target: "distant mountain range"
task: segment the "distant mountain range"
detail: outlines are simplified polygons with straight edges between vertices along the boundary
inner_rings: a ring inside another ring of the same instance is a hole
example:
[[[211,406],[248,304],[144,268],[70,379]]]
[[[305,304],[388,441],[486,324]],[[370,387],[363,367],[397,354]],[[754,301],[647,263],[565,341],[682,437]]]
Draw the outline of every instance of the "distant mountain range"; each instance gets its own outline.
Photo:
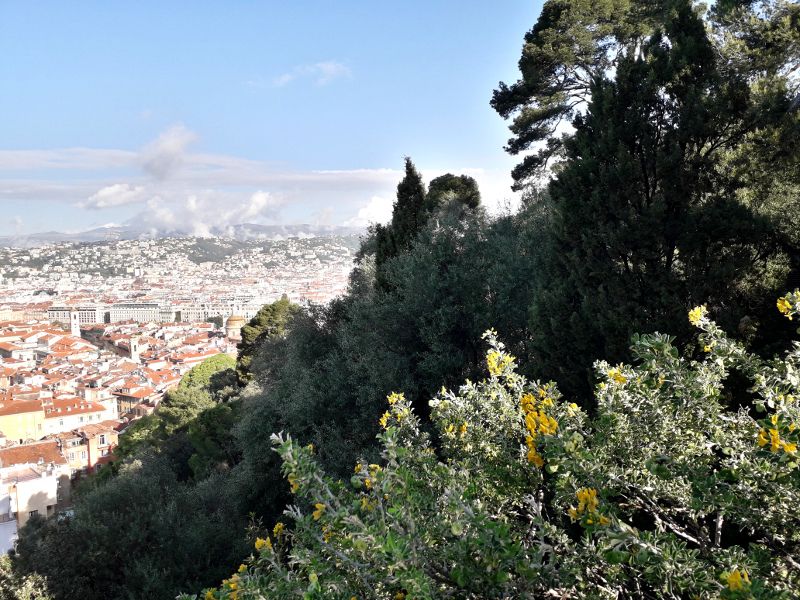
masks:
[[[198,237],[193,232],[173,229],[156,231],[129,224],[130,225],[107,226],[76,233],[48,232],[11,236],[0,236],[0,247],[21,247],[26,248],[55,243],[72,243],[179,237]],[[321,226],[306,224],[282,225],[241,224],[222,228],[215,228],[210,231],[210,237],[230,238],[241,241],[283,239],[293,237],[316,237],[360,235],[365,232],[363,228],[343,226]]]

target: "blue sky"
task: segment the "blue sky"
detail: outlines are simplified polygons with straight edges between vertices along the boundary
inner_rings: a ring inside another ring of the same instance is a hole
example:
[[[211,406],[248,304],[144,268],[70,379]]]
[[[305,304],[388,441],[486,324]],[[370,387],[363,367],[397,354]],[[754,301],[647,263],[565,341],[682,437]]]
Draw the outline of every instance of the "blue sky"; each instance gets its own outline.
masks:
[[[497,81],[515,81],[523,34],[535,23],[539,2],[462,0],[231,2],[2,2],[0,8],[0,202],[5,218],[0,221],[0,234],[49,230],[78,230],[134,219],[156,227],[190,225],[198,234],[211,225],[241,222],[357,224],[386,218],[405,155],[410,155],[427,179],[447,171],[465,172],[478,178],[490,210],[512,200],[509,172],[515,161],[501,149],[508,136],[506,125],[488,104]]]

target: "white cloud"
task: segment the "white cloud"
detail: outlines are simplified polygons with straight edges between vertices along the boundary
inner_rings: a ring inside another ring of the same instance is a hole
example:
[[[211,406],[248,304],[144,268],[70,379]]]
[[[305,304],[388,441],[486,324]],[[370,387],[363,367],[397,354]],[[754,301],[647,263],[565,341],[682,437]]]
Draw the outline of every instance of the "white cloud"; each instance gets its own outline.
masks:
[[[359,209],[356,216],[344,222],[344,225],[356,227],[365,227],[370,224],[374,223],[385,224],[391,219],[393,206],[393,201],[389,198],[378,196],[372,196],[367,204]]]
[[[352,77],[352,72],[348,67],[341,63],[334,61],[324,61],[312,66],[312,71],[316,77],[316,85],[325,85],[336,79],[343,77]]]
[[[295,79],[300,74],[294,70],[293,72],[285,73],[277,77],[273,81],[273,85],[276,87],[282,87],[286,85]]]
[[[274,87],[282,87],[298,79],[307,79],[312,80],[317,86],[323,86],[328,84],[337,79],[344,78],[348,78],[352,76],[352,72],[349,67],[338,61],[329,60],[295,67],[290,71],[282,74],[274,78],[272,82]],[[247,83],[252,84],[255,80]]]
[[[92,195],[86,200],[78,204],[81,208],[100,209],[124,205],[129,204],[143,200],[144,186],[135,186],[125,183],[119,183],[104,187]]]
[[[164,180],[170,177],[179,169],[183,162],[187,147],[198,138],[195,134],[184,126],[179,124],[172,127],[163,133],[152,143],[143,149],[141,156],[141,164],[143,169],[154,178]]]
[[[217,232],[224,231],[236,225],[251,223],[264,224],[276,222],[282,202],[280,198],[266,192],[258,191],[246,197],[241,197],[234,194],[210,190],[204,190],[181,199],[154,196],[147,201],[141,212],[129,220],[142,228],[152,231],[176,230],[207,238]]]
[[[135,152],[123,150],[109,149],[75,148],[64,148],[52,150],[0,150],[0,171],[13,171],[62,169],[77,170],[99,170],[129,166],[136,156]]]
[[[76,210],[102,211],[104,220],[124,221],[130,218],[154,228],[190,228],[199,233],[238,224],[311,223],[315,221],[353,226],[364,226],[371,222],[387,222],[390,218],[396,187],[403,175],[401,168],[318,170],[287,169],[284,165],[227,155],[192,153],[191,144],[197,136],[184,126],[170,127],[139,152],[127,150],[72,148],[50,150],[0,151],[0,176],[6,171],[15,177],[0,177],[0,200],[62,202]],[[511,192],[510,170],[515,158],[510,157],[507,168],[493,169],[446,167],[422,170],[426,183],[446,172],[470,175],[478,181],[484,205],[490,213],[498,213],[518,205],[518,195]]]
[[[241,223],[245,223],[255,218],[259,218],[265,216],[271,216],[281,204],[280,200],[268,192],[258,191],[251,196],[249,200],[244,206],[240,214]]]

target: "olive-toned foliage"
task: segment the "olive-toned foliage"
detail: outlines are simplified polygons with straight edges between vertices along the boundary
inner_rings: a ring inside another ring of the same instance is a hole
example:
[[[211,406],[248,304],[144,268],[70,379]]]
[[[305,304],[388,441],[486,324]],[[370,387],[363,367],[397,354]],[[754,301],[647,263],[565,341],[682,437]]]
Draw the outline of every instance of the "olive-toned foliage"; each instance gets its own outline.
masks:
[[[224,371],[233,371],[236,366],[236,360],[227,354],[218,354],[206,359],[183,376],[179,385],[179,389],[192,388],[207,388],[211,387],[212,381],[217,382],[224,381],[228,374]]]
[[[390,261],[408,252],[413,246],[418,236],[428,225],[430,219],[441,211],[461,211],[465,208],[474,210],[480,206],[480,192],[476,181],[471,177],[464,175],[457,176],[448,173],[432,180],[427,191],[422,178],[410,158],[405,158],[405,176],[398,185],[391,221],[388,225],[377,224],[371,227],[368,237],[363,244],[358,256],[359,260],[370,253],[374,256],[375,284],[379,291],[392,291],[392,283],[388,271]]]
[[[14,571],[11,558],[7,555],[0,556],[0,600],[53,600],[47,588],[46,579],[37,574],[25,575],[20,575]]]
[[[241,330],[241,340],[238,346],[238,354],[236,370],[240,383],[245,385],[252,377],[250,366],[253,355],[261,344],[271,338],[280,337],[285,334],[286,327],[300,307],[292,302],[285,295],[282,298],[270,304],[263,306],[258,312]]]

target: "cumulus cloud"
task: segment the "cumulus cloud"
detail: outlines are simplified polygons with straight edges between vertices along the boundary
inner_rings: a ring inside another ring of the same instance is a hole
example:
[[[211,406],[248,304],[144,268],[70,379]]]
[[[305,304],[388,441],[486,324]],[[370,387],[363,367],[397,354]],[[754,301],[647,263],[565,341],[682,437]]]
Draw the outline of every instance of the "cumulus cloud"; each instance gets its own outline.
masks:
[[[337,79],[353,76],[351,70],[344,64],[337,61],[329,60],[306,65],[300,65],[294,68],[290,71],[282,74],[273,79],[273,86],[278,87],[282,87],[298,79],[305,79],[313,81],[317,86],[323,86],[328,84]]]
[[[104,187],[92,195],[84,201],[77,204],[82,208],[94,209],[94,210],[124,205],[140,201],[144,198],[144,186],[135,186],[125,183],[119,183]]]
[[[211,190],[204,190],[181,199],[167,198],[160,195],[149,199],[141,212],[132,218],[130,222],[150,231],[177,231],[204,237],[221,234],[237,225],[252,223],[260,224],[275,223],[284,199],[263,191],[243,196],[234,193]]]
[[[391,219],[393,206],[393,201],[389,198],[378,196],[372,196],[367,204],[359,209],[356,216],[345,221],[344,224],[348,226],[359,227],[365,227],[372,223],[385,224]]]
[[[158,180],[165,180],[174,174],[183,163],[188,146],[198,138],[194,133],[182,125],[175,125],[163,133],[153,142],[142,150],[141,157],[141,163],[143,170]]]
[[[243,207],[238,218],[243,222],[247,222],[255,218],[273,215],[281,203],[275,196],[263,191],[258,191],[254,193]]]

